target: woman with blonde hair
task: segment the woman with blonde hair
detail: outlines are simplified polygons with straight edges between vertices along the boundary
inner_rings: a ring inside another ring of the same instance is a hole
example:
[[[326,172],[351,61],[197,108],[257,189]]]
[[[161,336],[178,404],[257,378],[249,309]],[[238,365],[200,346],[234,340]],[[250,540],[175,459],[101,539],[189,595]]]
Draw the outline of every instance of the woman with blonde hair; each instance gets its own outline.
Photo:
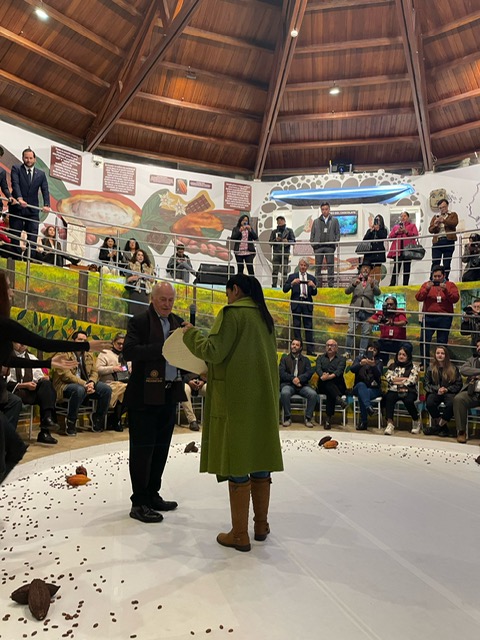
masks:
[[[432,425],[428,428],[423,430],[425,435],[438,435],[444,437],[449,437],[448,423],[453,415],[453,401],[456,394],[459,393],[462,387],[462,378],[457,367],[451,362],[449,353],[447,348],[443,346],[437,346],[435,353],[427,370],[425,376],[424,387],[426,395],[426,408],[432,419]]]

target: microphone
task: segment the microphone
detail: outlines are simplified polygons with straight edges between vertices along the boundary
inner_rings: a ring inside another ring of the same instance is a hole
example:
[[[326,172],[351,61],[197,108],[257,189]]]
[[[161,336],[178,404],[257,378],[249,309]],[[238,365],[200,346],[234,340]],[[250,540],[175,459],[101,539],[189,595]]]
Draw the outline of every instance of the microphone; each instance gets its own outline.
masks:
[[[190,313],[189,322],[193,325],[195,325],[196,311],[196,306],[195,304],[191,304],[189,309]]]

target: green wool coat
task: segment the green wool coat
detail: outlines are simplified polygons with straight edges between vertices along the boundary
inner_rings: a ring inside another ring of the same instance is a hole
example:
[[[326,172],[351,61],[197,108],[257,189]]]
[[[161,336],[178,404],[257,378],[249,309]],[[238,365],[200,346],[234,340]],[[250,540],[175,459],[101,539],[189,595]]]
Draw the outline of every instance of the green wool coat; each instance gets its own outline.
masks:
[[[283,465],[279,433],[279,381],[275,334],[270,334],[257,306],[251,298],[245,297],[223,308],[218,315],[207,338],[196,328],[189,329],[183,336],[184,343],[194,355],[205,360],[208,365],[208,376],[202,436],[200,471],[225,476],[243,476],[256,471],[283,471]]]

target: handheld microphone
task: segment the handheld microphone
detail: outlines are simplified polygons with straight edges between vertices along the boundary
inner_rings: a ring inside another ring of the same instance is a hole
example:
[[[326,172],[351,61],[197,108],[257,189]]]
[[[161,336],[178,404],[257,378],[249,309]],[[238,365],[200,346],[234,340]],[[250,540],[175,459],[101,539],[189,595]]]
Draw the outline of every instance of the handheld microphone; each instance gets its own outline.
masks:
[[[189,309],[190,313],[189,322],[193,325],[195,325],[196,313],[196,306],[195,304],[191,304]]]

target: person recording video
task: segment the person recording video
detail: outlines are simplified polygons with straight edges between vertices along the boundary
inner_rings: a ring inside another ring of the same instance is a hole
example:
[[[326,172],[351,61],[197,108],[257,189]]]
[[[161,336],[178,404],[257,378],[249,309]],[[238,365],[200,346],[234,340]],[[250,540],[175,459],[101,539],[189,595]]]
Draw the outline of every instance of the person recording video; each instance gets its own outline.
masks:
[[[433,234],[432,243],[432,259],[431,276],[437,267],[443,265],[445,272],[445,278],[448,280],[451,267],[451,262],[457,238],[455,231],[458,224],[458,215],[454,212],[448,212],[449,204],[446,199],[441,199],[437,204],[439,211],[432,219],[429,228],[429,233]]]
[[[392,229],[388,237],[392,239],[391,245],[387,257],[394,260],[390,286],[396,286],[403,265],[403,285],[408,286],[410,277],[411,267],[411,260],[405,259],[404,250],[408,247],[417,243],[418,239],[418,231],[416,225],[410,221],[409,213],[405,211],[401,213],[399,221]]]
[[[380,338],[378,342],[380,353],[379,357],[382,362],[386,366],[391,356],[395,356],[402,344],[407,340],[406,333],[407,318],[404,311],[397,309],[397,299],[391,295],[383,301],[382,310],[376,311],[374,315],[369,318],[368,322],[373,325],[379,325],[380,333]]]
[[[480,299],[473,299],[473,302],[463,308],[464,314],[462,318],[460,331],[461,335],[467,336],[471,335],[471,343],[473,355],[477,355],[476,345],[480,337]]]

